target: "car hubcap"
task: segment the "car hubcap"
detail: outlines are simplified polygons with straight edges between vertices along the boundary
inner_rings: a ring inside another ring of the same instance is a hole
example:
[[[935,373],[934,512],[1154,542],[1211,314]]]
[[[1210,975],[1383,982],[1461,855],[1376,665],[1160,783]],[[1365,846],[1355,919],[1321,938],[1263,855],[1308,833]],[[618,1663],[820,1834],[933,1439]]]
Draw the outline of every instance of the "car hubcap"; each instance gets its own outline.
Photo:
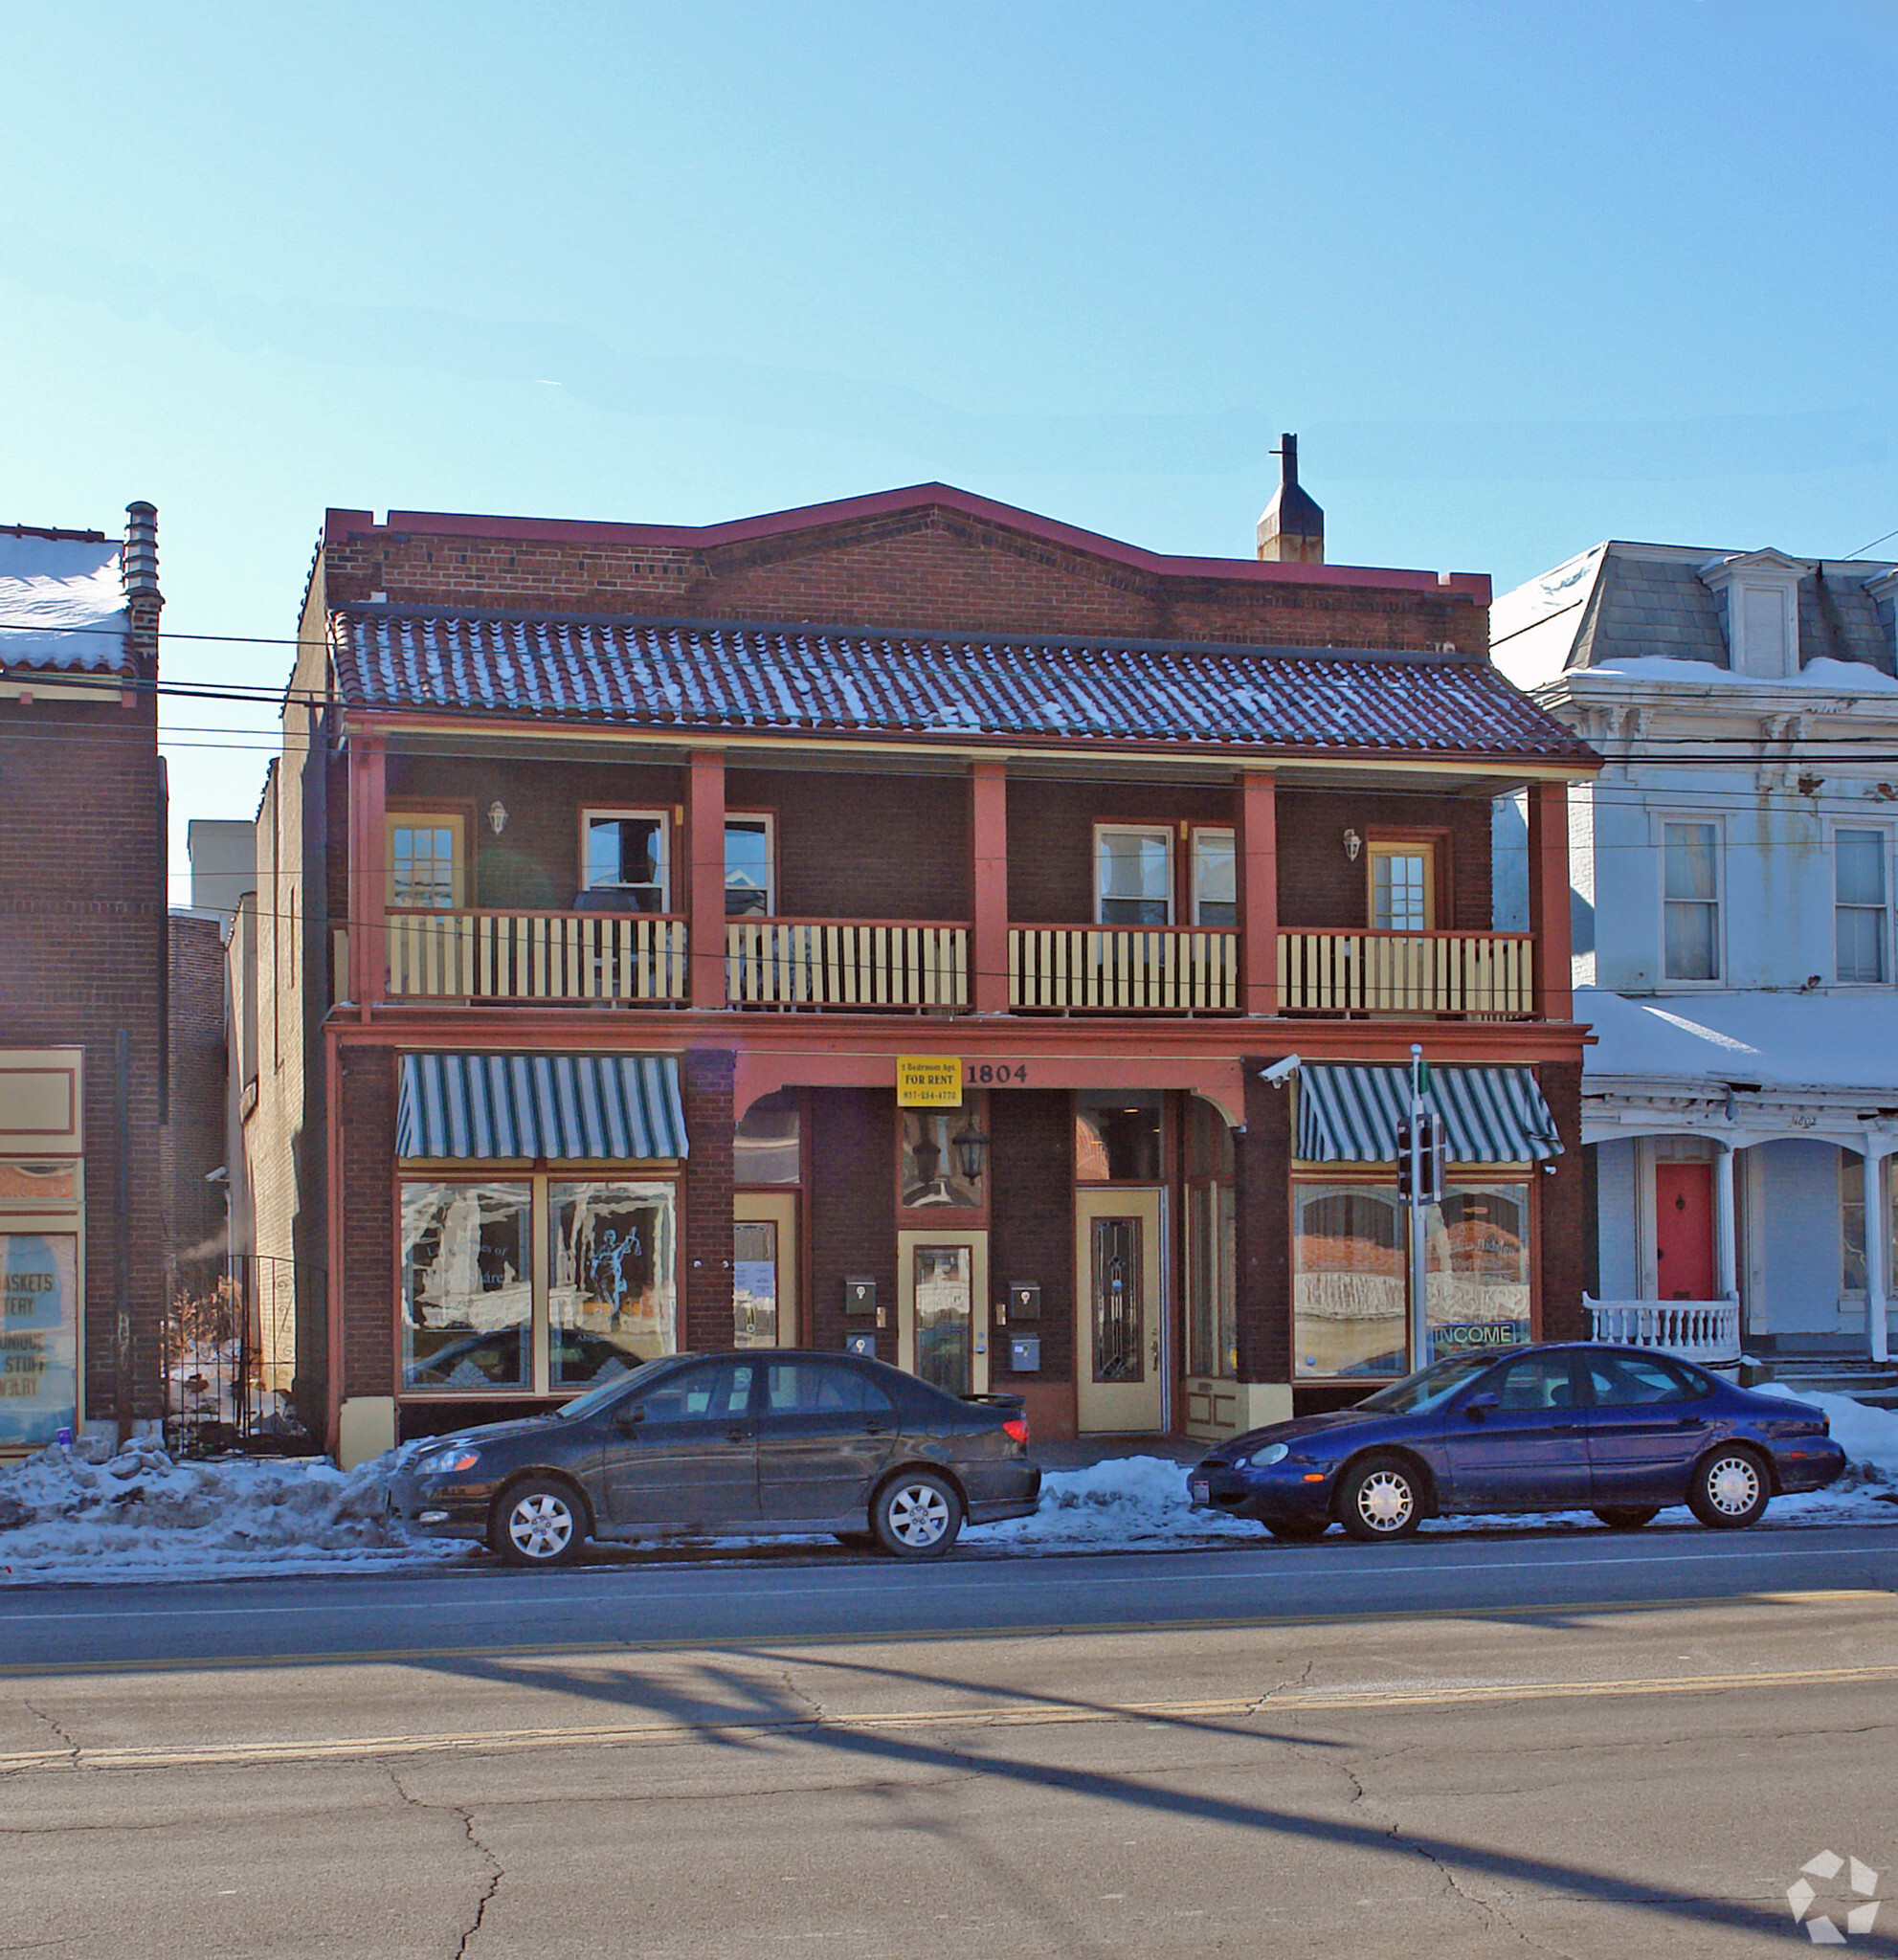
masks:
[[[1757,1500],[1759,1489],[1758,1473],[1749,1459],[1723,1459],[1711,1467],[1707,1480],[1708,1494],[1711,1504],[1725,1516],[1739,1516],[1751,1509]]]
[[[898,1490],[889,1507],[889,1522],[894,1534],[905,1545],[916,1548],[930,1546],[941,1539],[948,1527],[949,1515],[948,1503],[940,1492],[928,1486],[916,1486]]]
[[[1413,1505],[1412,1491],[1407,1480],[1394,1472],[1381,1471],[1371,1474],[1360,1486],[1357,1499],[1359,1513],[1368,1525],[1381,1531],[1395,1530],[1408,1521]]]
[[[545,1559],[556,1556],[565,1548],[572,1534],[574,1523],[568,1507],[551,1496],[534,1496],[516,1504],[510,1516],[508,1528],[511,1542],[526,1558]]]

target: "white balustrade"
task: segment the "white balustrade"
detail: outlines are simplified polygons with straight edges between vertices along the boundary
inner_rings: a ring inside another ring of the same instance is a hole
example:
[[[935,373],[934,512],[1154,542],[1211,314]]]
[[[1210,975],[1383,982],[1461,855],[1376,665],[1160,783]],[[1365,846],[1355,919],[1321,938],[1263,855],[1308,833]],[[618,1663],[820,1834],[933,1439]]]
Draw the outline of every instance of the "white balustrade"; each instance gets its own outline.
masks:
[[[1738,1302],[1642,1301],[1598,1302],[1584,1296],[1584,1304],[1592,1319],[1591,1338],[1598,1342],[1657,1349],[1711,1366],[1729,1366],[1738,1361],[1741,1354]]]

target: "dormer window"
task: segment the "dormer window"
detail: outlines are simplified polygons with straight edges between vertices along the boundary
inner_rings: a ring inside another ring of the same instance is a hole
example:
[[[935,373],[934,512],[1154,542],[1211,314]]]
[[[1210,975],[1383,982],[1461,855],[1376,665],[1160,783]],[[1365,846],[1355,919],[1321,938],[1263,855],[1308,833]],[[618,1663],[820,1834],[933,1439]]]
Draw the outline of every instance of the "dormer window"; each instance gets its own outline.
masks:
[[[1730,665],[1733,672],[1767,679],[1797,678],[1801,665],[1798,634],[1798,586],[1806,566],[1776,551],[1767,550],[1720,559],[1701,568],[1700,577],[1723,607]]]

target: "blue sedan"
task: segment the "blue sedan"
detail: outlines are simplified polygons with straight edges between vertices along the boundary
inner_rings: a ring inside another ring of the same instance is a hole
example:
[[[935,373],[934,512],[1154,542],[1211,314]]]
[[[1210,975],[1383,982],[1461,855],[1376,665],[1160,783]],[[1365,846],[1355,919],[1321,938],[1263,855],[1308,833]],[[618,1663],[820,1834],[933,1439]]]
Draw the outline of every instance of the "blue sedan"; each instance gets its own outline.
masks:
[[[1378,1541],[1408,1536],[1425,1516],[1588,1508],[1613,1528],[1639,1528],[1664,1506],[1686,1503],[1708,1527],[1753,1525],[1775,1495],[1818,1489],[1839,1477],[1846,1462],[1822,1413],[1803,1403],[1742,1390],[1684,1360],[1641,1349],[1577,1342],[1451,1356],[1344,1410],[1267,1426],[1219,1444],[1189,1475],[1195,1505],[1258,1521],[1283,1539],[1315,1540],[1335,1521],[1358,1540]]]

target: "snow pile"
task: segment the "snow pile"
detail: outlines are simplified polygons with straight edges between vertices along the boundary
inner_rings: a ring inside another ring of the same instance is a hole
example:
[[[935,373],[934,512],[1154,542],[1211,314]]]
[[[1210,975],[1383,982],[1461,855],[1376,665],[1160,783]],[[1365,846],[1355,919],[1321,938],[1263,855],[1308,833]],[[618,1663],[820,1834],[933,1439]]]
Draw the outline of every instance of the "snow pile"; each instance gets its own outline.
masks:
[[[1258,1524],[1191,1508],[1186,1467],[1148,1455],[1107,1460],[1081,1470],[1049,1472],[1044,1476],[1038,1509],[1032,1517],[974,1528],[976,1546],[1035,1551],[1078,1547],[1106,1548],[1239,1537],[1255,1541],[1262,1533]]]
[[[256,1570],[323,1570],[440,1558],[440,1549],[413,1546],[391,1508],[389,1459],[345,1473],[319,1459],[175,1462],[154,1439],[141,1437],[109,1456],[102,1447],[50,1448],[0,1473],[0,1576],[17,1579],[237,1575]]]
[[[1847,1453],[1848,1464],[1847,1480],[1872,1483],[1898,1485],[1898,1411],[1877,1408],[1842,1394],[1817,1391],[1778,1381],[1757,1383],[1755,1392],[1787,1397],[1820,1410],[1827,1418],[1832,1438]]]

